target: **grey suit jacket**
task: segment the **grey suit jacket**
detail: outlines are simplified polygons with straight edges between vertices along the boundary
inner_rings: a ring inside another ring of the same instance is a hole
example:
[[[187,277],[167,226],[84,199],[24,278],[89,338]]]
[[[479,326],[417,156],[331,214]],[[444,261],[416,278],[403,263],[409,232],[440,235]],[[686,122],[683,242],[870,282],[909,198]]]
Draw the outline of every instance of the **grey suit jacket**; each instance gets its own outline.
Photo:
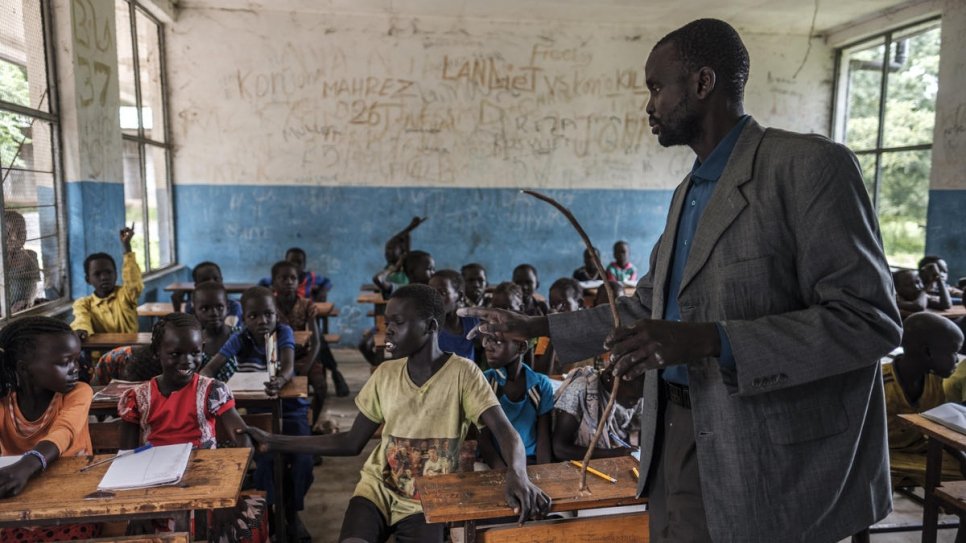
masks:
[[[847,149],[824,138],[763,128],[751,119],[743,131],[699,223],[677,297],[684,322],[721,322],[731,342],[737,369],[724,370],[714,358],[688,365],[694,428],[705,509],[711,536],[717,542],[789,541],[837,541],[873,524],[891,511],[885,407],[878,359],[899,343],[901,328],[891,278],[882,252],[877,223],[854,156]],[[662,317],[675,237],[688,183],[687,177],[674,192],[665,229],[652,253],[649,272],[639,281],[635,296],[620,299],[622,322]],[[606,306],[592,310],[550,316],[551,339],[563,363],[596,355],[612,326]],[[645,407],[642,422],[641,474],[648,474],[661,445],[654,442],[658,418],[659,372],[650,370],[644,380]],[[639,491],[647,492],[647,478],[642,476]]]

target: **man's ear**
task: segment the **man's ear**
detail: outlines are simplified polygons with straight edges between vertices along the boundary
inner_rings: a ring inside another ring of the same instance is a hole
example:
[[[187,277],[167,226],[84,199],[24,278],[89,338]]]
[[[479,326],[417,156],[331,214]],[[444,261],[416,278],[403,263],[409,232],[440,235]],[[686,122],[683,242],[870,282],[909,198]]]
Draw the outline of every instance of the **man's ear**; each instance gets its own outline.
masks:
[[[716,85],[716,73],[711,67],[702,67],[697,73],[697,80],[696,95],[698,99],[706,99],[713,91]]]

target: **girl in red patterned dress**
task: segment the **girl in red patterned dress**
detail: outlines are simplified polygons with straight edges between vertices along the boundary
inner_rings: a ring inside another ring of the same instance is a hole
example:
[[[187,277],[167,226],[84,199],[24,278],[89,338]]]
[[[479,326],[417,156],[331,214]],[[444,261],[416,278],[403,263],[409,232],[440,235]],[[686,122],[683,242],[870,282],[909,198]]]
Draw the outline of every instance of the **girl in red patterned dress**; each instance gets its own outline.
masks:
[[[247,427],[235,408],[235,401],[228,386],[223,382],[199,375],[196,371],[201,364],[203,353],[202,328],[195,316],[182,313],[172,313],[160,319],[153,329],[151,347],[152,361],[158,365],[153,368],[134,368],[148,374],[160,374],[125,392],[118,404],[119,415],[125,422],[122,432],[124,448],[135,448],[142,440],[156,446],[191,442],[195,448],[216,448],[216,422],[220,420],[227,434],[234,440],[228,446],[251,447],[248,437],[235,431]],[[263,521],[264,499],[243,496],[235,510],[215,511],[207,539],[216,541],[262,541],[268,538]]]

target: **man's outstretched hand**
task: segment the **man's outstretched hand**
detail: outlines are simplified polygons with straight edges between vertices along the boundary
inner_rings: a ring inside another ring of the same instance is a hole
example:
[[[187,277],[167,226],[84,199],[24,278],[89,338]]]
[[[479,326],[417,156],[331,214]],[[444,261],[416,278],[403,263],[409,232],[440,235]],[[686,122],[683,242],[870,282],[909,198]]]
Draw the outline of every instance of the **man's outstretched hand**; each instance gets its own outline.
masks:
[[[500,340],[516,340],[525,341],[531,338],[549,336],[549,323],[547,317],[532,317],[501,309],[479,308],[462,308],[457,311],[458,315],[478,318],[483,321],[479,327],[470,332],[467,338],[472,339],[481,334],[494,337]]]

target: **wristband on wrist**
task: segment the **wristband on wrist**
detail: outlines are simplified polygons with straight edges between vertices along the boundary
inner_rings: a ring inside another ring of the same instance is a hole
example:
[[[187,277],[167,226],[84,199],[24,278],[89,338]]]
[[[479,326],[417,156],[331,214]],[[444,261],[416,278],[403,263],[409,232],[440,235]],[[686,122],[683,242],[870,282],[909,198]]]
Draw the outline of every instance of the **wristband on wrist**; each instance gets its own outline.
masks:
[[[40,452],[32,449],[25,452],[22,457],[23,458],[30,456],[36,457],[39,461],[41,465],[42,471],[46,471],[47,467],[47,460],[45,456]]]

